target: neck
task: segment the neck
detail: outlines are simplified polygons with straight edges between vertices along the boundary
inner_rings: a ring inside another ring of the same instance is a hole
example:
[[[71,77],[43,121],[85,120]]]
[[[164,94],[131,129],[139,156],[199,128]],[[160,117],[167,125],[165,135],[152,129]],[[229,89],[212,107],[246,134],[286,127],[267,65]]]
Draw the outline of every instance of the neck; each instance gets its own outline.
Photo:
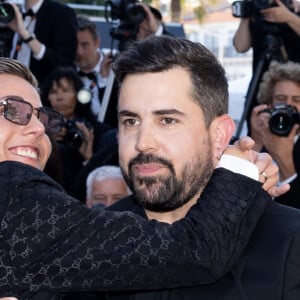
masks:
[[[26,0],[25,2],[25,6],[26,10],[28,10],[34,6],[39,0]]]
[[[182,206],[172,211],[166,212],[156,212],[150,211],[145,209],[145,212],[149,220],[156,219],[154,220],[171,224],[185,217],[189,210],[197,201],[199,197],[199,196],[200,195],[196,196],[192,199]]]

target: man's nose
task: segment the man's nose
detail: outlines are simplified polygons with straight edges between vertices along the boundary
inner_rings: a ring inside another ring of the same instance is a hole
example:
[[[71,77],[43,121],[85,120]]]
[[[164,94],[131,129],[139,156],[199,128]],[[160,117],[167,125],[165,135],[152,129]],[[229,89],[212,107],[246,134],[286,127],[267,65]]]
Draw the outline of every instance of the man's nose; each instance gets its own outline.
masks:
[[[147,126],[141,126],[137,134],[136,145],[136,150],[140,152],[152,152],[158,149],[158,143],[156,135],[154,131],[155,130],[152,130],[150,126],[146,127]]]
[[[32,114],[31,118],[28,124],[26,125],[25,126],[25,130],[26,134],[34,134],[39,136],[43,136],[45,133],[45,127],[38,118],[35,114]]]

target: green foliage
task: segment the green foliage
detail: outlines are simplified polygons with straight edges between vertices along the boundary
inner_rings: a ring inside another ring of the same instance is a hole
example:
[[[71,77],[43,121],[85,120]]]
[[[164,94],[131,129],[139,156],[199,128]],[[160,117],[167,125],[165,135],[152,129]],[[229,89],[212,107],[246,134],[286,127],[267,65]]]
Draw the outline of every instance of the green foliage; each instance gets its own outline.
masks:
[[[203,6],[199,6],[195,8],[194,11],[197,18],[200,22],[202,22],[206,13],[206,11],[204,7]]]

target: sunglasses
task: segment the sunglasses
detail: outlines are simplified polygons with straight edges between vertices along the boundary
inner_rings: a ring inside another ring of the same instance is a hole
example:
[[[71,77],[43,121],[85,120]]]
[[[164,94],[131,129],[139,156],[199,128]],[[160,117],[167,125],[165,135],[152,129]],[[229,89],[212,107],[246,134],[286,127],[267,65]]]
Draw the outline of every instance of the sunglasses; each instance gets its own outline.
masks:
[[[64,117],[59,113],[51,108],[47,107],[34,108],[29,102],[25,101],[21,98],[14,96],[9,96],[4,98],[0,99],[0,107],[2,106],[4,107],[3,112],[2,110],[5,119],[15,124],[22,125],[27,125],[31,119],[33,113],[35,114],[39,121],[43,124],[46,132],[52,134],[60,132],[64,124]]]

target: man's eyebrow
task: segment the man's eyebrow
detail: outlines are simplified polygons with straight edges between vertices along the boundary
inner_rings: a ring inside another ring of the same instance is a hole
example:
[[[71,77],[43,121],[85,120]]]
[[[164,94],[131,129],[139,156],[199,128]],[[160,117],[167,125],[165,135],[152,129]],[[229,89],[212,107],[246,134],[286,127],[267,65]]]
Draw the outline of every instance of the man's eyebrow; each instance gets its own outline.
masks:
[[[185,114],[182,112],[176,109],[160,109],[162,110],[157,110],[153,111],[152,115],[180,115],[184,116]],[[139,114],[135,113],[131,111],[125,110],[121,111],[120,110],[118,114],[119,116],[120,117],[124,116],[139,117]]]
[[[185,114],[183,112],[176,109],[164,109],[160,110],[157,110],[153,112],[153,114],[158,115],[180,115],[184,116]]]
[[[118,114],[119,117],[126,116],[136,117],[140,116],[138,114],[131,111],[125,110],[121,110],[123,111],[119,111]]]

